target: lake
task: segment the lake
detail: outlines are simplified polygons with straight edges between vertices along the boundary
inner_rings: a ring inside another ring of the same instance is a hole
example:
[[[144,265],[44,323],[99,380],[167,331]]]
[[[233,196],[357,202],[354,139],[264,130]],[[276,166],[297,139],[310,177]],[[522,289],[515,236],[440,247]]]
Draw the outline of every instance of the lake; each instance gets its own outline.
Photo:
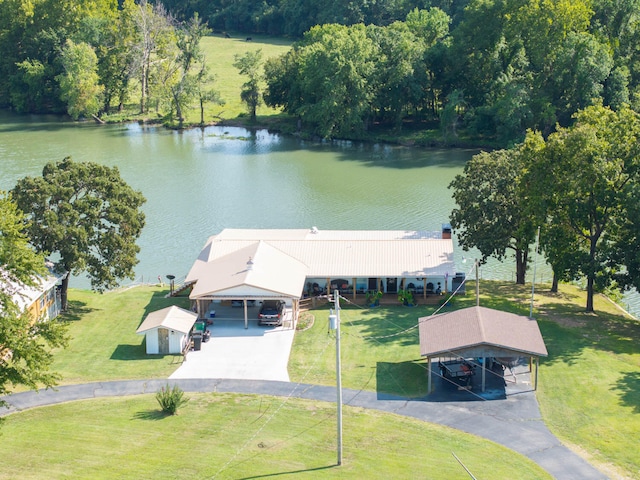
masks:
[[[146,224],[139,242],[141,249],[136,274],[136,281],[155,282],[169,274],[183,278],[209,236],[227,228],[286,228],[438,230],[447,222],[454,205],[448,185],[477,150],[465,149],[430,149],[343,141],[315,142],[270,133],[266,130],[253,131],[234,127],[211,127],[181,131],[137,124],[100,125],[90,122],[71,122],[48,116],[20,116],[0,111],[0,189],[10,190],[20,177],[41,175],[44,164],[70,156],[76,161],[90,161],[118,167],[123,178],[148,199],[145,205]],[[482,278],[512,280],[515,276],[514,261],[491,261],[480,269]],[[472,274],[474,253],[464,252],[456,246],[456,271]],[[551,275],[547,266],[538,264],[536,281],[551,281]],[[89,288],[88,279],[81,277],[72,279],[71,288]],[[640,306],[633,298],[628,303]]]

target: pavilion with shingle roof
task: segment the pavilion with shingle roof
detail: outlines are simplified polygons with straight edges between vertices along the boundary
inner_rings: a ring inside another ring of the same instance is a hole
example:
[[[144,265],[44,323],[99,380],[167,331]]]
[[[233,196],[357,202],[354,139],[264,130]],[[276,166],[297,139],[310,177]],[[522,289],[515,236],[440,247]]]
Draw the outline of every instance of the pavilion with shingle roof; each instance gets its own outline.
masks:
[[[480,306],[475,306],[419,319],[419,332],[421,356],[428,359],[428,388],[431,392],[431,359],[445,357],[469,358],[499,358],[528,357],[536,360],[536,387],[537,385],[537,365],[539,357],[548,355],[537,321],[524,316]],[[485,384],[485,366],[488,362],[482,361],[482,389]]]

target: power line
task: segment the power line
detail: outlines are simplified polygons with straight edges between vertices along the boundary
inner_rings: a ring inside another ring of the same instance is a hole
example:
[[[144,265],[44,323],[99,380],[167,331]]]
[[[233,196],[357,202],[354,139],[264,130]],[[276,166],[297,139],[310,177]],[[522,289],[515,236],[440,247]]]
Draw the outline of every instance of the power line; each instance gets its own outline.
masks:
[[[315,362],[310,365],[302,379],[296,383],[289,393],[275,410],[247,441],[238,449],[234,455],[229,458],[229,460],[210,478],[215,478],[227,468],[257,436],[273,419],[279,412],[287,402],[291,399],[293,395],[303,383],[306,378],[309,374],[316,366],[319,360],[323,355],[325,350],[331,342],[327,341],[320,354],[316,356]]]

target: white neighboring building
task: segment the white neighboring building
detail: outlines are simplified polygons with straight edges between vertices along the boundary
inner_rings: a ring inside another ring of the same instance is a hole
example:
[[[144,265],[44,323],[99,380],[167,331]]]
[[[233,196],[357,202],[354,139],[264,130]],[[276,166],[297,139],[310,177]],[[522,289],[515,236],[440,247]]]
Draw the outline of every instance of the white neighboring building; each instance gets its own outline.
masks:
[[[144,334],[146,339],[146,354],[178,354],[183,352],[190,340],[190,332],[197,319],[197,314],[176,306],[172,306],[153,312],[149,313],[137,330],[136,333],[141,335]]]

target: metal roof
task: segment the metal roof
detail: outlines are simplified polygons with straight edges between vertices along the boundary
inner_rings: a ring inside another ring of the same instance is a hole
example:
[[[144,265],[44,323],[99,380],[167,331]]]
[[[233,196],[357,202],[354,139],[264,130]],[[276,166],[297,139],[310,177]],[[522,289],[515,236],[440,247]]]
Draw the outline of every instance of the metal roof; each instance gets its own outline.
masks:
[[[523,316],[479,306],[476,306],[419,319],[419,332],[421,356],[429,357],[444,356],[453,354],[463,356],[465,351],[476,350],[480,349],[512,352],[517,355],[547,356],[547,351],[536,320]]]
[[[153,329],[161,327],[177,331],[183,333],[187,333],[190,331],[198,317],[196,313],[186,310],[176,306],[173,306],[149,313],[143,322],[136,331],[137,334],[141,334]]]
[[[224,295],[225,291],[229,291],[240,286],[249,286],[261,291],[259,295],[254,292],[253,296],[287,296],[298,297],[303,288],[308,268],[301,262],[263,241],[253,242],[207,262],[197,261],[189,274],[198,279],[189,297],[193,299],[198,298]]]
[[[248,247],[261,241],[307,266],[306,277],[348,278],[359,277],[415,277],[452,275],[455,269],[453,258],[453,243],[451,239],[443,239],[440,232],[389,230],[360,231],[356,230],[321,230],[313,229],[226,229],[208,239],[187,277],[187,281],[199,280],[203,271],[202,265]]]
[[[27,285],[11,277],[7,271],[0,267],[0,280],[2,283],[2,290],[11,297],[12,300],[21,311],[25,311],[44,294],[52,288],[67,275],[66,272],[61,274],[54,271],[54,265],[50,262],[46,262],[49,273],[43,276],[35,276],[33,279],[34,285]]]

